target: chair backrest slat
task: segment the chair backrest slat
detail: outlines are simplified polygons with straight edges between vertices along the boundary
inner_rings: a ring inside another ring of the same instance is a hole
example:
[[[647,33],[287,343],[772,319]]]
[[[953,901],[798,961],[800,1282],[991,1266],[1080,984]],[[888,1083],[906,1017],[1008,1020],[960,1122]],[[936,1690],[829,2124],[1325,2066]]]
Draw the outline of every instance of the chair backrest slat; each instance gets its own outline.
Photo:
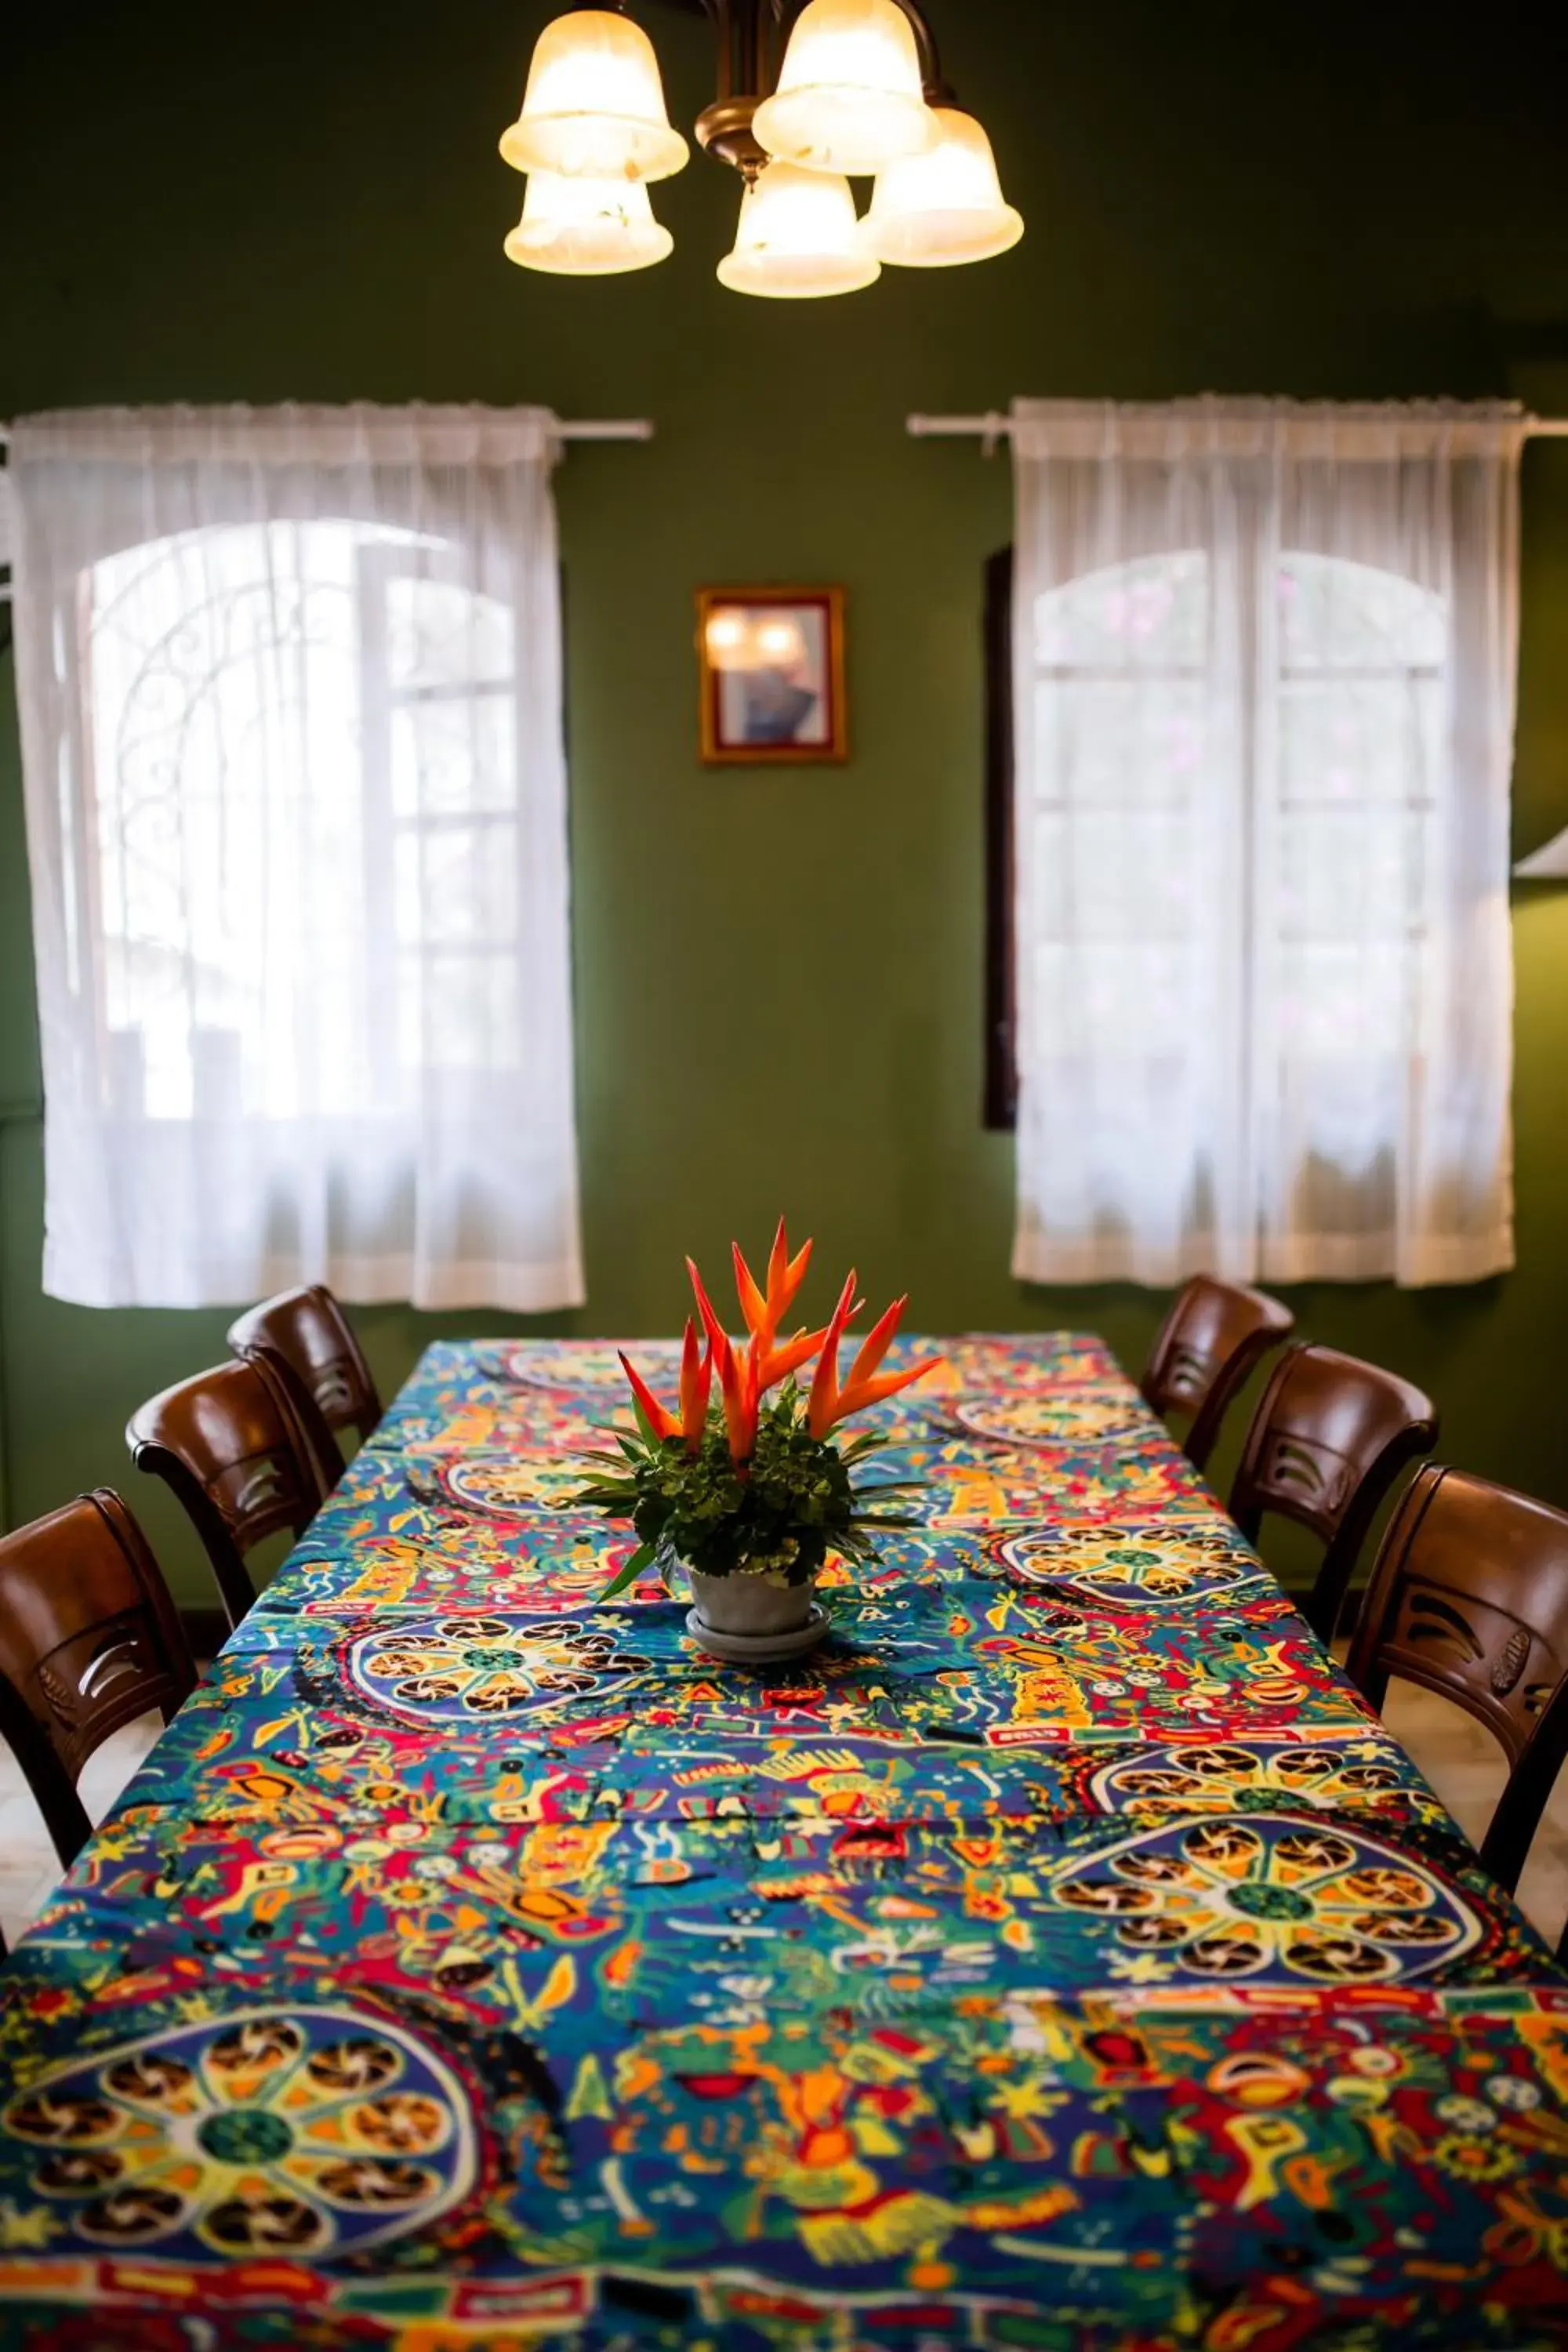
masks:
[[[168,1719],[195,1687],[196,1677],[178,1617],[142,1532],[118,1495],[103,1488],[0,1538],[0,1730],[28,1780],[61,1858],[68,1865],[91,1831],[74,1784],[85,1760],[114,1730],[155,1707]]]
[[[284,1382],[266,1362],[233,1361],[196,1375],[146,1402],[127,1425],[127,1443],[138,1469],[162,1477],[180,1498],[202,1539],[231,1624],[237,1624],[256,1597],[244,1556],[268,1536],[285,1528],[302,1535],[328,1491],[321,1466]]]
[[[1230,1497],[1230,1513],[1243,1534],[1255,1542],[1266,1512],[1304,1526],[1326,1549],[1303,1613],[1325,1644],[1331,1640],[1348,1586],[1377,1510],[1403,1467],[1432,1451],[1440,1428],[1436,1408],[1422,1391],[1392,1372],[1326,1347],[1309,1343],[1289,1349],[1271,1377],[1251,1425]]]
[[[1296,1320],[1289,1308],[1268,1294],[1206,1276],[1194,1276],[1181,1291],[1158,1335],[1140,1389],[1152,1409],[1163,1416],[1173,1412],[1192,1417],[1183,1448],[1195,1468],[1204,1469],[1212,1453],[1229,1407],[1263,1359],[1289,1337]]]
[[[374,1432],[383,1411],[374,1377],[348,1318],[330,1288],[315,1284],[280,1293],[239,1317],[226,1333],[229,1346],[240,1360],[268,1363],[288,1386],[308,1438],[322,1456],[322,1472],[330,1487],[341,1473],[343,1459],[331,1433],[353,1427],[363,1443]]]
[[[1389,1524],[1350,1654],[1348,1672],[1371,1704],[1382,1710],[1391,1675],[1446,1696],[1482,1724],[1499,1742],[1510,1766],[1510,1777],[1481,1849],[1482,1862],[1500,1882],[1512,1890],[1568,1747],[1568,1513],[1457,1469],[1428,1465],[1420,1471]]]

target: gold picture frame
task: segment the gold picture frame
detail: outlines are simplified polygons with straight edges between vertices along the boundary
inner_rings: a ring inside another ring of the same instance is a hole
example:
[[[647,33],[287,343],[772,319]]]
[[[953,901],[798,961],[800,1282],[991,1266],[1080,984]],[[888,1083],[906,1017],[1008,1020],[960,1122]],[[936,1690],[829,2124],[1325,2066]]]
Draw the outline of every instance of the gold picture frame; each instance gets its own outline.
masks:
[[[845,652],[845,590],[836,587],[743,586],[700,589],[697,595],[702,763],[743,766],[842,763],[848,756]]]

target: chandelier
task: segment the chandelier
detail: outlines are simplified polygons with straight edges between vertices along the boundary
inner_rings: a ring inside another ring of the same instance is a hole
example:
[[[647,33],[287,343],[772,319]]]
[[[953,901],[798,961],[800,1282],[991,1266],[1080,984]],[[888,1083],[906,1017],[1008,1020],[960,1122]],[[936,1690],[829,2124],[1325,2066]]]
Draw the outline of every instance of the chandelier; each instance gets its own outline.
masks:
[[[721,283],[740,293],[791,299],[848,293],[872,285],[885,265],[929,268],[980,261],[1009,250],[1024,234],[1022,216],[1005,202],[988,136],[943,79],[934,37],[919,0],[673,0],[709,16],[717,36],[719,94],[694,126],[702,148],[739,171],[744,184],[734,248],[717,265]],[[535,47],[521,115],[500,138],[503,160],[528,177],[521,219],[504,243],[508,257],[521,267],[563,276],[604,276],[641,269],[667,258],[675,240],[655,216],[648,187],[683,169],[690,150],[668,120],[654,45],[617,0],[611,5],[574,7],[546,26]],[[868,212],[859,217],[850,183],[857,176],[874,180]]]

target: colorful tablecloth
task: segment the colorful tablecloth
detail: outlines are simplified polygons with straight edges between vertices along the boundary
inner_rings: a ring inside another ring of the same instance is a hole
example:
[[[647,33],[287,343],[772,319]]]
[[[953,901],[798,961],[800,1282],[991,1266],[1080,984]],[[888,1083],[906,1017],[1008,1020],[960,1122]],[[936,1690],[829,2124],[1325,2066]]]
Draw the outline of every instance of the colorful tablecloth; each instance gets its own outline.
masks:
[[[657,1581],[601,1610],[594,1597],[628,1541],[574,1511],[574,1458],[621,1397],[613,1349],[531,1343],[436,1348],[0,1979],[0,2343],[194,2352],[251,2345],[499,2352],[538,2345],[926,2352],[953,2345],[1141,2352],[1445,2347],[1520,2352],[1568,2341],[1568,1984],[1095,1340],[1054,1337],[957,1340],[941,1376],[881,1411],[900,1466],[928,1480],[919,1530],[890,1539],[868,1580],[829,1576],[832,1642],[804,1664],[749,1676],[699,1656]]]

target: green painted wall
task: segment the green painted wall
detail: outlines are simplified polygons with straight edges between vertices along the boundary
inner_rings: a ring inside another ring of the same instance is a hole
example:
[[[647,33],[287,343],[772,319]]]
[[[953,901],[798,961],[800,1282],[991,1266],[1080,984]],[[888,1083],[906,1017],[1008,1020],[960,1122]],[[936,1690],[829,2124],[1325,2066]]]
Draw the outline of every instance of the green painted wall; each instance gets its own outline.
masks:
[[[907,410],[986,407],[1019,393],[1164,397],[1207,389],[1350,397],[1504,392],[1568,411],[1568,367],[1513,367],[1495,321],[1568,314],[1568,184],[1556,79],[1512,8],[1469,18],[1330,0],[1310,20],[1216,0],[1178,10],[1152,0],[932,0],[955,79],[990,125],[1030,236],[1013,257],[950,278],[896,277],[850,302],[775,307],[724,295],[711,274],[731,228],[737,184],[702,159],[657,199],[679,240],[675,259],[645,278],[578,287],[524,277],[500,254],[521,190],[494,154],[546,5],[348,0],[223,10],[184,0],[134,10],[97,0],[12,30],[0,150],[0,413],[97,401],[472,398],[657,418],[653,446],[574,453],[559,478],[567,583],[581,1123],[591,1307],[556,1328],[649,1332],[676,1322],[685,1247],[717,1261],[733,1229],[760,1242],[780,1205],[881,1295],[908,1285],[925,1327],[1091,1324],[1138,1360],[1162,1302],[1129,1289],[1045,1295],[1009,1280],[1011,1147],[980,1130],[980,566],[1009,531],[1009,473],[971,446],[909,443]],[[1518,1273],[1468,1291],[1316,1288],[1296,1300],[1305,1327],[1424,1379],[1443,1401],[1454,1455],[1568,1501],[1559,1338],[1568,1300],[1568,892],[1540,890],[1519,900]],[[37,1051],[10,664],[0,666],[0,1368],[14,1516],[123,1473],[122,1419],[141,1396],[220,1354],[224,1314],[92,1313],[43,1298]],[[690,593],[699,583],[752,577],[847,584],[855,759],[844,772],[705,774],[695,759]],[[1529,453],[1517,837],[1530,847],[1568,818],[1568,445]],[[679,120],[708,96],[705,29],[647,1]],[[380,1376],[395,1386],[437,1324],[393,1307],[363,1318]],[[172,1514],[137,1494],[184,1594],[207,1596]]]

